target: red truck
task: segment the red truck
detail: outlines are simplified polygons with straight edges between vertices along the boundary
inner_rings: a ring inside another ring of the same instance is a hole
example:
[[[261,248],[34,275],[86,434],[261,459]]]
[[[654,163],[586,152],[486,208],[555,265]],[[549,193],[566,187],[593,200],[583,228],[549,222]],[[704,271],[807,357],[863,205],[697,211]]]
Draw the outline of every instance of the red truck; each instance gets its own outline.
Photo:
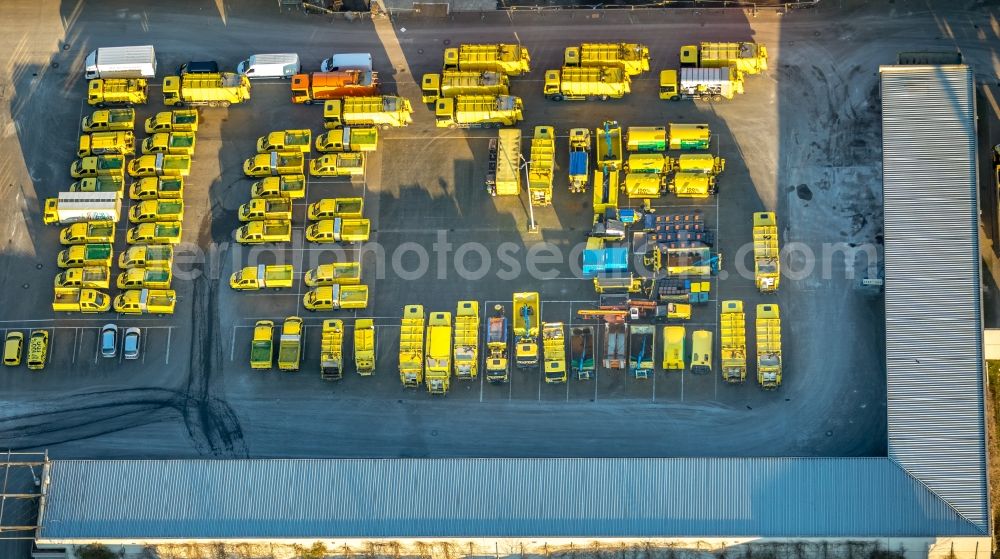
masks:
[[[293,76],[291,83],[291,99],[293,103],[301,103],[310,104],[314,102],[356,96],[375,96],[379,94],[378,74],[367,70],[345,70],[332,72],[318,72],[310,74],[297,74]]]

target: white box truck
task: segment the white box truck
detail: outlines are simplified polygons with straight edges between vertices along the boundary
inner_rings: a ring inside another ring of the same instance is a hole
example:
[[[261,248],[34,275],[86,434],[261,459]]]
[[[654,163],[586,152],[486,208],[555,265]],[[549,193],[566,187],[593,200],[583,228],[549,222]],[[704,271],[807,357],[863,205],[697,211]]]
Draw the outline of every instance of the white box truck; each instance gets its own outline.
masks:
[[[321,72],[333,72],[349,70],[353,70],[372,71],[372,55],[369,53],[346,53],[344,54],[336,54],[331,57],[324,60],[321,64]]]
[[[299,56],[293,53],[284,53],[282,54],[255,54],[248,57],[237,65],[236,72],[241,75],[246,75],[249,79],[272,78],[282,78],[287,79],[300,72],[301,68]]]
[[[111,47],[98,48],[87,55],[85,66],[85,79],[108,78],[154,78],[156,71],[155,49],[151,44],[143,46]]]
[[[57,198],[50,198],[45,200],[43,215],[43,223],[48,224],[69,224],[88,221],[116,221],[120,218],[121,198],[117,192],[60,192]]]

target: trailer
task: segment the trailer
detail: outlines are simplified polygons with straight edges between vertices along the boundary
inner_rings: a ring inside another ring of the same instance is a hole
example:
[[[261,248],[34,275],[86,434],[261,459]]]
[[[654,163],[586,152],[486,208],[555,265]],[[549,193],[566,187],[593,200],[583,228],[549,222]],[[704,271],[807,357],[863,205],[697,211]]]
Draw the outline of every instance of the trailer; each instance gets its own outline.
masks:
[[[591,139],[589,128],[574,128],[569,130],[569,158],[568,179],[570,193],[583,193],[587,188],[590,176],[589,165],[590,161]]]
[[[569,66],[592,67],[607,67],[620,68],[629,76],[638,75],[649,70],[649,49],[644,45],[633,43],[584,43],[578,47],[567,47],[564,52],[564,65]]]
[[[435,103],[436,126],[447,128],[496,127],[502,126],[511,126],[522,120],[523,103],[520,97],[505,95],[492,96],[484,95],[463,95],[451,98],[441,98]]]
[[[588,380],[593,378],[596,370],[595,348],[596,344],[594,329],[591,325],[571,328],[570,351],[570,365],[572,373],[578,380]]]
[[[555,159],[555,135],[553,126],[537,126],[534,130],[534,135],[531,141],[530,152],[530,161],[528,173],[528,189],[531,203],[537,206],[549,206],[552,202],[552,190]]]
[[[412,107],[408,99],[396,96],[372,96],[368,97],[351,97],[326,101],[324,105],[324,128],[333,129],[349,126],[376,126],[384,129],[391,127],[403,127],[412,123]]]
[[[772,293],[778,290],[780,278],[780,266],[778,234],[775,212],[754,212],[753,217],[753,238],[755,283],[759,291],[763,293]]]
[[[711,136],[710,129],[708,124],[688,124],[668,123],[669,150],[705,150],[709,149]]]
[[[406,305],[404,309],[401,323],[399,353],[399,366],[400,380],[404,387],[417,387],[423,382],[424,370],[424,327],[425,317],[423,305]]]
[[[509,79],[507,75],[496,71],[474,71],[446,70],[441,73],[424,74],[421,81],[422,101],[429,104],[435,103],[440,97],[454,97],[460,95],[507,95],[509,91]]]
[[[473,380],[478,376],[479,354],[479,301],[458,301],[455,317],[453,355],[454,371],[456,378],[463,380]]]
[[[550,384],[567,382],[566,352],[565,341],[565,328],[563,323],[543,323],[542,331],[544,363],[543,372],[545,382]]]
[[[604,354],[602,363],[604,368],[610,370],[622,370],[626,368],[627,360],[627,346],[629,331],[628,325],[623,323],[605,323],[605,337]]]
[[[655,326],[646,324],[635,324],[630,327],[629,344],[629,372],[635,379],[647,379],[654,374],[655,360]]]
[[[343,376],[343,342],[344,332],[343,321],[339,319],[329,319],[323,321],[321,333],[320,364],[321,380],[340,380]]]
[[[521,130],[514,128],[505,128],[498,131],[497,147],[491,157],[495,164],[494,172],[487,178],[486,185],[491,196],[518,196],[520,192],[521,180]]]
[[[354,347],[355,365],[357,373],[361,376],[369,376],[373,375],[375,371],[376,355],[376,330],[372,319],[357,319],[355,322],[354,333]]]
[[[458,47],[444,49],[443,67],[445,71],[451,70],[474,71],[492,71],[514,76],[530,72],[530,54],[527,48],[520,45],[510,44],[463,44]]]
[[[627,128],[626,139],[626,147],[628,151],[640,153],[657,153],[662,152],[666,149],[667,143],[667,132],[666,127],[640,127],[636,126]]]
[[[488,319],[486,346],[487,352],[485,363],[486,373],[485,371],[486,380],[492,383],[504,383],[509,381],[509,346],[507,321],[502,304],[496,304],[494,308],[494,314]]]
[[[545,98],[553,101],[574,100],[584,101],[596,99],[603,101],[610,99],[620,99],[631,92],[631,79],[622,69],[613,67],[578,67],[566,66],[558,70],[549,70],[545,72],[543,84],[543,94]]]

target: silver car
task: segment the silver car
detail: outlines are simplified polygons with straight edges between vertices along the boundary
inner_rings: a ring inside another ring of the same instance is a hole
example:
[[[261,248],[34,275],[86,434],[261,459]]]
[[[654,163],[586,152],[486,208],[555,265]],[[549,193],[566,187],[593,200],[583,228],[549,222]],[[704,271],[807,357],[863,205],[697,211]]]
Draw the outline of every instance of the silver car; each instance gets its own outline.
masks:
[[[113,358],[117,356],[117,348],[118,328],[115,324],[109,323],[102,327],[99,340],[101,353],[102,357],[107,358]]]
[[[122,350],[123,356],[125,360],[133,360],[138,359],[141,345],[141,330],[137,327],[131,327],[127,328],[123,337]]]

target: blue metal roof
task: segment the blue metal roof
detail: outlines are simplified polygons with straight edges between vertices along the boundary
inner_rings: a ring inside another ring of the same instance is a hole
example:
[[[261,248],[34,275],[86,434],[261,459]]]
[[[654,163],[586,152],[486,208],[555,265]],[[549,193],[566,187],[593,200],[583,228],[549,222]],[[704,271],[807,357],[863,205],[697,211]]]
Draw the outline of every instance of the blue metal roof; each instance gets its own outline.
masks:
[[[171,539],[483,537],[860,536],[980,535],[977,529],[887,458],[749,459],[694,459],[450,459],[312,460],[53,461],[47,470],[44,509],[38,541]]]

